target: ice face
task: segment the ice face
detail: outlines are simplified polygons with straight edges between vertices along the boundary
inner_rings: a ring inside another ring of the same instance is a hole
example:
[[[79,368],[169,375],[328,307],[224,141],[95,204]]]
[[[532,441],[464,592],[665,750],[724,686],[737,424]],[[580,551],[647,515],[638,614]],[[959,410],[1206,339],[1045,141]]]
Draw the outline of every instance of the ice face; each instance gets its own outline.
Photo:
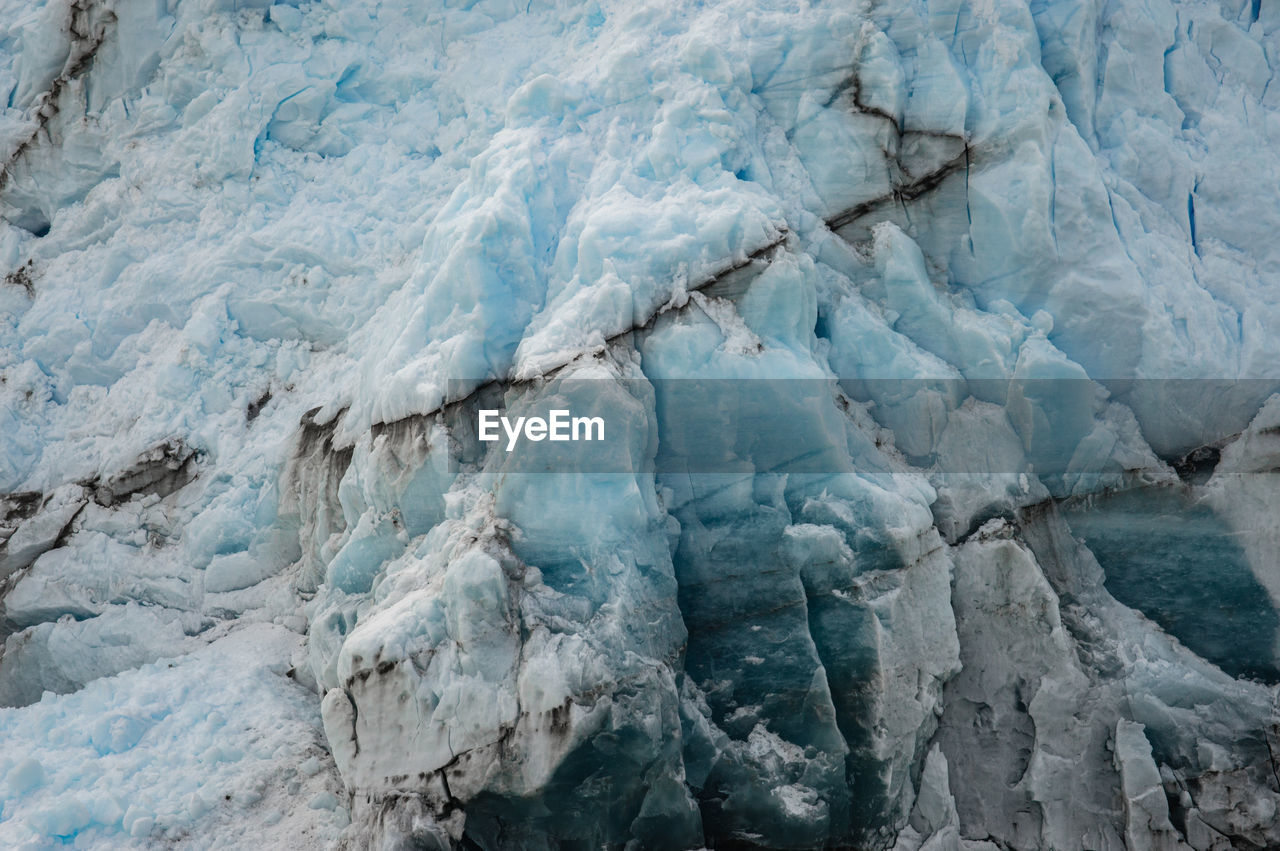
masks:
[[[1280,395],[1280,206],[1276,203],[1278,6],[1246,0],[930,0],[863,6],[763,2],[474,4],[0,1],[0,272],[0,836],[5,844],[234,844],[458,847],[1101,848],[1280,844],[1274,766]],[[558,408],[606,420],[604,442],[491,444],[477,439],[478,409],[530,414]]]

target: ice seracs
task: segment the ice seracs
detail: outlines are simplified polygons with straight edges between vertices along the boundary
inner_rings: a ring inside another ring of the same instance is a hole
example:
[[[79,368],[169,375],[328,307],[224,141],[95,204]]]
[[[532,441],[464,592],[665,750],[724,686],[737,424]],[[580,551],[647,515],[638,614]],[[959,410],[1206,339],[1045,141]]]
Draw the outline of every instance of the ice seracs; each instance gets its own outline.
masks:
[[[1276,435],[1280,306],[1277,103],[1280,7],[1246,0],[939,0],[860,7],[765,2],[528,4],[286,3],[0,0],[0,660],[0,839],[4,844],[399,844],[448,847],[1085,848],[1277,845],[1275,639],[1252,642],[1255,667],[1224,672],[1231,589],[1255,588],[1250,611],[1276,611]],[[1223,615],[1197,630],[1123,591],[1126,532],[1173,527],[1233,540],[1229,563],[1181,546],[1162,575],[1175,599]],[[528,423],[552,409],[608,424],[607,440],[537,440]],[[482,431],[477,410],[504,412],[513,428]]]

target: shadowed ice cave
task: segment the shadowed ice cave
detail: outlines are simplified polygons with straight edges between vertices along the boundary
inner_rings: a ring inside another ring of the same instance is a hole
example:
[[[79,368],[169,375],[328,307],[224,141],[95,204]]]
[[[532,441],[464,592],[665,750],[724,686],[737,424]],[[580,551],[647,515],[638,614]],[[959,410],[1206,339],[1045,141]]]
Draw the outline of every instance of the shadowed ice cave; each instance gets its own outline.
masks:
[[[1085,541],[1106,573],[1105,586],[1119,601],[1144,613],[1187,647],[1233,676],[1259,679],[1272,684],[1280,681],[1275,649],[1280,618],[1251,569],[1234,530],[1213,511],[1180,485],[1164,485],[1117,492],[1069,501],[1064,512],[1071,530]]]

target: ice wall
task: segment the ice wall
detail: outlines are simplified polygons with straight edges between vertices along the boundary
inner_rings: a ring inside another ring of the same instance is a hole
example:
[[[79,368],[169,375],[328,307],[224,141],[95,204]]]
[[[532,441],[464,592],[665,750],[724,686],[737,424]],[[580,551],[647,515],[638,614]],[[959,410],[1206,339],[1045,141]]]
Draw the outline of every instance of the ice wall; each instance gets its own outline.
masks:
[[[11,0],[0,2],[0,272],[0,843],[344,844],[348,847],[1219,848],[1278,844],[1276,446],[1280,296],[1280,95],[1269,88],[1280,49],[1278,8],[1247,0],[911,0],[888,3],[480,3]],[[476,404],[528,411],[553,402],[609,419],[609,444],[529,445],[510,453],[474,439]],[[1250,630],[1247,664],[1232,653],[1232,630]],[[1186,631],[1168,613],[1205,611]],[[1257,617],[1227,617],[1240,594]]]

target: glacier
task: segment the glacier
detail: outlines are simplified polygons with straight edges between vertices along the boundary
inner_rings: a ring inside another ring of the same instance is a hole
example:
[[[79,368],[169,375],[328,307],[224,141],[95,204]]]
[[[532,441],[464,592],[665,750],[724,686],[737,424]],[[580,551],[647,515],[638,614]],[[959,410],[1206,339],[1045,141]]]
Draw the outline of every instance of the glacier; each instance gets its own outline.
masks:
[[[1222,849],[1280,847],[1280,87],[1280,5],[1256,0],[712,0],[696,3],[347,0],[0,0],[0,845],[11,847],[947,849]],[[486,444],[476,435],[478,409],[601,416],[607,441]]]

